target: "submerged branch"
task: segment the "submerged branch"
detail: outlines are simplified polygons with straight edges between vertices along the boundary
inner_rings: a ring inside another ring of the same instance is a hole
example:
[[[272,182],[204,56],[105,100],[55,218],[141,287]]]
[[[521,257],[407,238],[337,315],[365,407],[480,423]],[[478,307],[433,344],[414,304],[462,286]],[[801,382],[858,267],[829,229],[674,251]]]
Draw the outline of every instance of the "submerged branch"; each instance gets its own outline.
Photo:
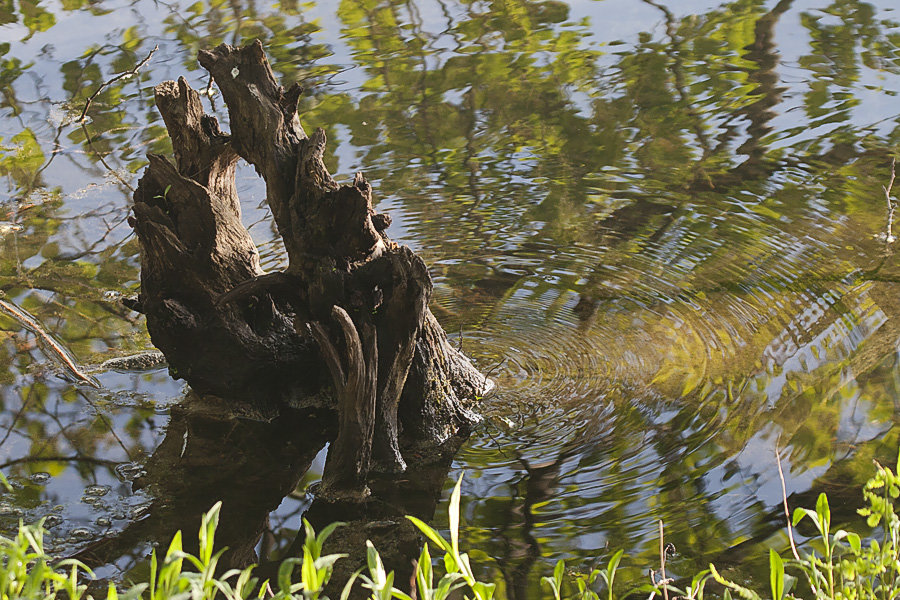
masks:
[[[896,174],[895,168],[896,164],[896,158],[893,157],[891,167],[891,176],[887,186],[881,186],[884,192],[887,205],[888,214],[886,231],[885,234],[885,239],[888,249],[895,240],[892,231],[893,222],[896,206],[891,197],[892,187],[894,183]]]
[[[37,320],[22,309],[0,298],[0,309],[33,333],[49,348],[51,354],[48,358],[56,358],[71,374],[75,378],[94,387],[100,387],[98,383],[83,373],[66,350],[39,324]]]

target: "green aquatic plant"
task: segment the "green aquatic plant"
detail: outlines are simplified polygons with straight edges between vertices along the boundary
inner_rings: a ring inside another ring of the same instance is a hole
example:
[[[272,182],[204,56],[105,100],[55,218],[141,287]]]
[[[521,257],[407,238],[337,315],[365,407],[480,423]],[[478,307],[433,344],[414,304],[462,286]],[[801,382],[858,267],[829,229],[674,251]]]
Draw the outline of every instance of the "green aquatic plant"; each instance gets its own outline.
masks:
[[[309,523],[304,520],[307,536],[303,546],[303,557],[284,560],[279,569],[276,582],[260,581],[253,574],[254,566],[241,570],[233,569],[217,576],[216,569],[224,548],[214,553],[215,532],[218,526],[221,503],[217,503],[203,516],[198,536],[199,546],[198,555],[183,551],[181,531],[176,533],[161,560],[154,549],[150,559],[150,576],[148,582],[126,586],[120,591],[112,583],[108,586],[106,600],[212,600],[220,596],[230,600],[273,598],[277,600],[318,600],[331,575],[333,563],[345,555],[322,555],[321,551],[326,539],[341,523],[335,523],[327,527],[317,536]],[[0,600],[52,600],[66,598],[73,600],[90,599],[85,581],[93,578],[93,572],[81,562],[74,560],[53,561],[45,550],[43,541],[44,529],[42,521],[32,525],[20,524],[17,535],[12,539],[0,536]],[[295,581],[294,570],[300,564],[300,581]]]
[[[44,549],[44,530],[42,521],[32,525],[20,524],[17,534],[12,540],[0,536],[0,599],[5,600],[17,598],[39,600],[53,600],[58,597],[78,600],[84,596],[86,585],[80,583],[80,573],[92,578],[92,572],[79,561],[65,560],[52,564]],[[111,594],[116,592],[111,588]]]
[[[832,532],[832,517],[827,495],[823,493],[818,496],[815,509],[797,508],[788,527],[796,526],[804,520],[811,522],[817,535],[808,544],[809,548],[795,559],[783,560],[774,550],[770,550],[769,564],[771,596],[774,600],[809,597],[806,590],[793,595],[790,591],[796,586],[797,578],[786,573],[786,567],[790,568],[806,581],[810,594],[818,600],[888,600],[900,597],[900,520],[896,513],[896,502],[900,494],[900,475],[876,462],[876,473],[863,487],[865,506],[857,512],[867,520],[868,527],[880,529],[880,542],[874,534],[865,541],[860,534],[843,529]],[[760,600],[765,596],[722,577],[711,564],[710,573],[713,579],[726,588],[723,597],[730,598],[733,593],[748,600]],[[895,469],[900,470],[900,455]]]
[[[895,504],[900,494],[900,474],[876,463],[877,471],[863,488],[864,507],[858,511],[872,528],[878,528],[880,540],[843,529],[831,532],[832,517],[826,494],[820,494],[815,509],[797,508],[789,528],[809,520],[817,533],[801,556],[784,560],[775,550],[769,550],[769,588],[764,594],[723,577],[714,565],[696,575],[682,588],[670,579],[642,586],[617,595],[615,580],[624,551],[616,551],[604,569],[594,569],[588,574],[568,572],[564,561],[558,561],[551,576],[542,577],[554,599],[601,600],[597,588],[602,578],[608,600],[641,592],[641,598],[702,600],[711,581],[719,586],[715,597],[783,600],[812,597],[818,600],[887,600],[900,598],[900,523]],[[282,561],[275,582],[255,578],[253,566],[216,575],[217,562],[224,550],[213,551],[221,504],[217,504],[203,517],[199,533],[199,550],[196,556],[183,551],[181,532],[176,533],[162,559],[152,553],[149,581],[119,588],[109,584],[106,600],[212,600],[217,597],[236,600],[272,598],[276,600],[326,600],[324,590],[331,577],[334,563],[347,555],[322,553],[325,541],[341,523],[333,523],[318,533],[304,519],[305,537],[301,556]],[[69,598],[76,600],[89,599],[85,582],[94,576],[90,568],[75,560],[53,561],[44,550],[42,522],[31,525],[21,524],[14,539],[0,538],[0,600]],[[426,537],[415,572],[417,598],[424,600],[445,600],[453,595],[475,600],[491,600],[497,590],[496,584],[478,581],[467,553],[460,551],[459,520],[462,476],[451,493],[449,509],[449,540],[419,518],[407,517]],[[346,600],[358,579],[372,600],[412,600],[412,596],[394,586],[394,573],[386,569],[374,544],[367,542],[367,565],[355,573],[344,586],[340,600]],[[443,574],[437,579],[435,563],[443,565]],[[0,474],[0,486],[8,490],[9,483]],[[799,590],[799,580],[805,580],[807,589]],[[439,552],[433,558],[431,548]]]
[[[467,553],[461,553],[459,549],[459,509],[461,493],[462,474],[457,482],[451,495],[448,513],[449,519],[450,541],[445,540],[437,531],[419,519],[412,516],[406,516],[421,532],[443,552],[443,560],[446,572],[448,576],[461,578],[470,589],[476,600],[490,600],[495,592],[496,584],[477,581],[471,567],[470,561]]]

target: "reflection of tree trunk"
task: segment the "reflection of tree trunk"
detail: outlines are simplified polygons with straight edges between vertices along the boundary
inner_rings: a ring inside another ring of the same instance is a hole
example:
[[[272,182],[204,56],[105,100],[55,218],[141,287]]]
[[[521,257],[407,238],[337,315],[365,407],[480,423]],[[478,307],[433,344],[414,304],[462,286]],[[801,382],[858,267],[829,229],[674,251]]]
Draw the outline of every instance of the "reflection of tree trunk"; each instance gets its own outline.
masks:
[[[564,449],[559,456],[549,461],[532,466],[525,458],[519,456],[518,460],[522,465],[526,475],[514,487],[516,493],[506,513],[507,519],[500,533],[505,545],[504,555],[498,559],[503,577],[506,583],[507,595],[510,600],[523,600],[527,598],[530,585],[529,576],[534,565],[541,556],[540,542],[534,537],[535,517],[533,508],[537,505],[558,496],[559,470],[563,462],[571,455],[571,451]],[[516,506],[520,485],[524,485],[524,492],[521,498],[521,506]],[[510,533],[517,532],[521,540],[514,539]]]
[[[667,34],[670,40],[671,52],[669,58],[671,62],[670,69],[673,75],[675,87],[684,108],[692,118],[694,131],[698,141],[703,149],[703,156],[701,161],[709,155],[711,150],[709,141],[705,131],[702,118],[692,106],[692,100],[688,92],[684,74],[682,41],[678,36],[674,16],[668,8],[652,0],[642,0],[647,4],[651,5],[661,11],[665,17]]]
[[[779,57],[774,40],[774,30],[781,16],[791,8],[793,0],[780,0],[776,6],[757,20],[754,27],[754,41],[745,48],[744,58],[754,63],[756,67],[748,72],[748,80],[756,85],[751,93],[759,99],[733,112],[735,117],[746,117],[748,124],[746,128],[747,140],[735,151],[748,157],[744,162],[725,174],[710,178],[706,173],[699,172],[693,186],[703,189],[732,184],[745,178],[765,177],[768,173],[765,164],[766,147],[759,142],[772,130],[769,123],[775,115],[771,109],[780,103],[783,88],[779,87],[780,80],[776,69]],[[681,54],[681,41],[677,38],[674,16],[666,7],[652,0],[642,0],[662,11],[665,16],[668,34],[672,42],[672,70],[676,88],[685,107],[695,119],[695,132],[704,151],[703,159],[721,153],[733,138],[734,131],[730,130],[718,137],[718,144],[712,148],[699,120],[699,116],[692,110],[680,58]]]
[[[330,598],[339,598],[346,580],[357,570],[366,565],[366,541],[370,540],[378,550],[386,568],[395,572],[395,587],[408,592],[413,591],[415,565],[421,549],[421,534],[405,516],[413,515],[427,522],[432,519],[451,465],[453,451],[445,453],[440,461],[419,467],[411,466],[403,480],[378,479],[369,482],[372,493],[365,503],[350,504],[317,498],[305,515],[317,531],[336,520],[347,523],[336,530],[325,544],[324,553],[343,553],[349,555],[336,563],[332,579],[325,591]],[[361,600],[371,596],[358,582],[350,598]],[[303,539],[302,530],[291,553],[296,556]]]
[[[741,183],[747,179],[763,178],[769,174],[765,163],[766,147],[760,142],[771,130],[770,122],[775,115],[771,109],[780,103],[783,89],[778,86],[780,79],[775,69],[779,58],[774,41],[774,29],[781,16],[790,9],[793,0],[781,0],[773,9],[757,20],[754,29],[755,35],[753,43],[747,47],[744,57],[756,64],[757,68],[749,72],[748,79],[757,85],[752,93],[760,98],[735,112],[736,116],[745,116],[749,122],[747,129],[747,140],[735,151],[748,156],[747,160],[728,172],[710,178],[704,175],[696,180],[692,187],[702,189],[710,187],[725,187]],[[640,200],[617,211],[604,222],[613,227],[618,238],[631,244],[636,226],[646,227],[647,213],[668,213],[657,231],[648,237],[649,242],[658,237],[673,223],[672,208],[658,205],[646,200]],[[587,291],[581,294],[576,310],[582,320],[587,321],[596,313],[599,299],[604,295],[595,288],[602,286],[603,275],[611,265],[605,265],[591,274]],[[680,43],[675,35],[674,17],[668,9],[652,0],[643,0],[665,13],[668,33],[672,40],[673,50],[677,55],[680,49]],[[673,71],[679,91],[685,87],[682,68],[676,57]],[[731,136],[725,135],[711,153],[718,154],[722,152]],[[705,150],[704,159],[709,149],[701,136],[702,129],[698,129],[697,134]],[[689,101],[682,91],[682,101]]]
[[[162,553],[176,531],[181,530],[186,551],[197,552],[197,532],[202,514],[218,501],[222,501],[221,517],[216,535],[216,548],[229,547],[218,565],[222,571],[258,563],[257,576],[275,579],[279,564],[263,552],[258,556],[255,547],[268,527],[269,514],[294,490],[329,437],[333,436],[336,424],[330,411],[287,411],[271,423],[237,418],[220,400],[192,398],[181,407],[174,407],[165,437],[144,466],[145,474],[133,483],[155,498],[143,515],[119,533],[99,540],[74,555],[92,567],[115,562],[149,542],[157,542]],[[318,531],[334,521],[349,522],[331,535],[324,551],[350,555],[336,564],[329,597],[337,598],[349,575],[365,563],[366,539],[374,541],[388,569],[397,571],[397,587],[405,588],[420,550],[420,535],[403,515],[410,514],[427,521],[432,519],[457,445],[451,444],[437,461],[421,467],[413,465],[404,480],[388,478],[369,481],[372,495],[363,502],[332,501],[317,495],[304,515]],[[298,538],[281,558],[302,556],[303,527],[297,522]]]
[[[748,155],[748,159],[730,171],[712,178],[699,173],[692,187],[702,188],[727,186],[748,178],[764,177],[766,173],[761,168],[764,162],[765,146],[760,146],[760,141],[771,129],[769,123],[774,116],[771,109],[780,102],[782,89],[777,86],[779,79],[775,68],[778,62],[778,54],[775,50],[774,29],[781,15],[789,9],[794,0],[781,0],[771,11],[758,19],[755,25],[755,38],[744,56],[758,66],[747,77],[758,85],[753,92],[759,99],[736,112],[736,116],[745,115],[750,122],[747,128],[748,140],[736,151]],[[640,198],[635,202],[614,212],[604,223],[613,227],[617,237],[628,243],[633,242],[633,231],[647,226],[647,215],[666,214],[660,228],[648,237],[648,243],[661,236],[674,221],[672,208]],[[701,163],[708,155],[721,153],[731,138],[726,134],[715,149],[710,149],[708,140],[696,114],[691,109],[681,60],[681,42],[676,34],[675,17],[666,7],[652,0],[642,0],[664,13],[672,48],[672,69],[675,85],[686,108],[695,117],[695,132],[704,151]],[[599,299],[604,295],[595,289],[602,285],[603,274],[611,265],[605,265],[591,274],[587,292],[582,292],[575,312],[586,322],[596,313]]]
[[[81,550],[76,556],[90,566],[108,564],[150,539],[166,545],[176,531],[183,531],[186,550],[196,551],[196,534],[202,514],[218,501],[222,501],[221,518],[216,538],[217,547],[229,547],[222,560],[222,568],[243,567],[258,561],[254,548],[270,514],[295,487],[325,443],[335,425],[328,414],[287,414],[273,423],[255,422],[236,418],[222,407],[220,401],[191,398],[183,407],[173,407],[165,437],[144,466],[145,474],[134,482],[134,488],[146,490],[154,500],[144,514],[118,534],[103,539]]]
[[[396,473],[406,468],[400,447],[436,448],[477,418],[465,408],[489,383],[450,343],[427,307],[432,285],[425,264],[408,248],[399,246],[384,233],[391,219],[373,210],[371,185],[358,173],[351,185],[337,185],[323,163],[325,132],[320,128],[307,138],[295,110],[302,90],[297,84],[287,91],[278,85],[259,42],[240,50],[226,45],[201,54],[200,61],[217,82],[229,110],[232,134],[222,133],[215,118],[204,114],[197,94],[183,79],[158,85],[155,99],[172,138],[176,164],[154,154],[135,194],[133,225],[141,242],[142,286],[138,307],[145,313],[153,342],[165,353],[173,371],[200,392],[254,400],[265,414],[272,414],[272,399],[287,399],[295,406],[335,406],[326,376],[354,397],[341,399],[341,414],[366,414],[362,407],[375,390],[374,425],[343,429],[329,452],[344,459],[328,461],[330,465],[355,465],[356,474],[326,473],[326,480],[337,487],[363,481],[369,468],[369,445],[374,469]],[[239,156],[254,165],[267,184],[267,198],[290,262],[285,271],[266,274],[261,271],[256,249],[240,219],[240,205],[234,182],[234,168]],[[363,377],[352,390],[343,385],[356,375]],[[363,352],[356,352],[350,340],[361,339]],[[337,310],[349,317],[337,320]]]
[[[774,41],[774,29],[781,16],[790,9],[794,0],[780,0],[772,10],[756,21],[754,32],[754,42],[746,48],[744,58],[756,64],[757,68],[749,72],[748,79],[757,86],[751,93],[760,98],[737,112],[746,116],[749,122],[747,129],[747,140],[735,151],[748,157],[736,170],[744,177],[755,177],[765,175],[764,163],[766,147],[759,143],[772,129],[769,123],[775,115],[771,109],[780,103],[783,88],[779,87],[780,79],[775,69],[779,58]]]

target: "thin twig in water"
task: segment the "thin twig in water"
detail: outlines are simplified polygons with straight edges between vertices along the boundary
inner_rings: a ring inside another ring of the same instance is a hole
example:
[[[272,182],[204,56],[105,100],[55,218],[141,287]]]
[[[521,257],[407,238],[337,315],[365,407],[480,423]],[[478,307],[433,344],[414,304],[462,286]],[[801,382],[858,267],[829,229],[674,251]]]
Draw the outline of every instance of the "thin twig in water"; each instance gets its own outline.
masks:
[[[13,318],[40,338],[49,349],[63,364],[76,379],[95,387],[100,387],[95,381],[84,374],[73,361],[66,350],[47,333],[41,325],[27,313],[15,305],[0,298],[0,309]]]
[[[781,464],[780,454],[777,441],[776,443],[775,450],[778,471],[781,485],[783,505],[787,524],[787,530],[793,556],[798,562],[800,559],[795,543],[793,535],[791,518],[787,500],[785,481]]]
[[[84,121],[83,120],[80,124],[85,135],[85,139],[89,147],[97,157],[99,161],[112,175],[133,192],[136,190],[129,182],[122,178],[120,174],[109,165],[101,154],[94,148],[92,139]]]
[[[891,192],[893,184],[895,180],[896,172],[895,173],[896,158],[893,158],[891,168],[891,177],[887,186],[882,186],[887,203],[888,215],[887,227],[885,236],[886,242],[889,245],[895,241],[892,231],[893,219],[896,206],[891,199]]]
[[[144,66],[158,49],[158,45],[156,45],[145,58],[130,71],[123,72],[104,82],[98,88],[87,100],[83,110],[79,119],[79,122],[83,122],[93,101],[101,91],[111,84],[118,80],[129,76],[133,76],[137,74],[138,70]]]
[[[134,458],[128,448],[115,431],[111,420],[83,390],[78,390],[79,395],[94,409],[96,415],[106,426],[108,431],[116,441],[130,461],[134,461]]]
[[[2,447],[10,436],[14,429],[18,421],[27,409],[33,397],[35,386],[30,386],[29,391],[16,414],[12,420],[4,436],[0,441],[0,447]]]
[[[505,363],[505,360],[497,363],[493,366],[484,374],[483,385],[480,395],[482,400],[485,395],[492,387],[493,382],[490,380],[490,376]]]
[[[664,599],[669,600],[668,589],[668,580],[665,569],[666,557],[664,538],[664,524],[661,518],[658,523],[659,525],[659,537],[660,559],[660,570],[661,578],[660,585],[662,586]]]

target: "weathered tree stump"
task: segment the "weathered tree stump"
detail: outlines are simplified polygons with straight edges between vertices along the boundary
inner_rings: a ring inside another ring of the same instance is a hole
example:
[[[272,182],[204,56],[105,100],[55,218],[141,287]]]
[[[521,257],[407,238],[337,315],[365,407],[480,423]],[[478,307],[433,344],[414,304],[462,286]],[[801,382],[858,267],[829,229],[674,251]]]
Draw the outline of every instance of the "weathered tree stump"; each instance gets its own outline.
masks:
[[[359,172],[351,185],[337,185],[322,162],[326,139],[322,128],[307,136],[298,119],[297,104],[302,90],[297,84],[286,91],[276,80],[259,41],[240,49],[225,45],[200,53],[200,64],[210,72],[221,91],[230,115],[231,134],[221,132],[217,119],[204,113],[198,93],[182,78],[157,85],[155,99],[172,140],[176,163],[153,154],[135,193],[132,223],[141,244],[141,292],[133,307],[145,313],[152,341],[167,356],[173,375],[185,379],[196,391],[261,406],[332,407],[339,411],[340,431],[330,450],[323,486],[341,498],[364,495],[368,471],[401,472],[405,469],[404,450],[435,449],[477,420],[470,405],[491,384],[462,354],[453,348],[427,306],[433,287],[425,265],[409,248],[394,243],[385,232],[391,218],[373,210],[371,186]],[[282,272],[263,273],[256,248],[243,224],[234,179],[236,161],[241,158],[252,164],[265,181],[268,201],[287,253],[288,265]]]

